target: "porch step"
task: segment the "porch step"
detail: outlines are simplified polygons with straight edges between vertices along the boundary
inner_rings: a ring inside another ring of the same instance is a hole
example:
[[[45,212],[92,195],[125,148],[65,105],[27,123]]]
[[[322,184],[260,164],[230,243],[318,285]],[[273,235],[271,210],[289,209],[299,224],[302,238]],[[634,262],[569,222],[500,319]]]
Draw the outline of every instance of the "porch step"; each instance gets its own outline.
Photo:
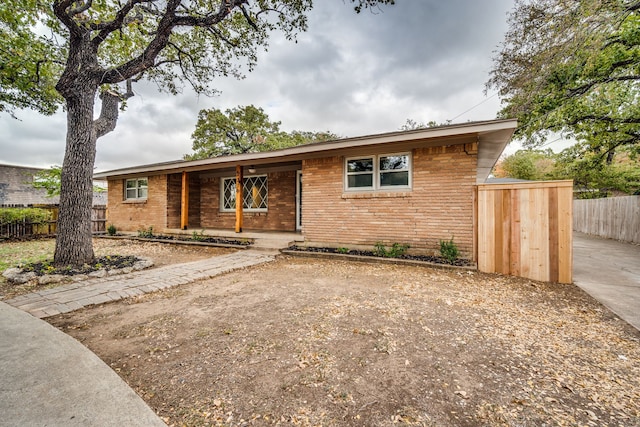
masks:
[[[285,239],[261,238],[255,238],[254,242],[251,246],[252,249],[264,251],[277,251],[288,248],[290,246],[295,243],[295,240]]]

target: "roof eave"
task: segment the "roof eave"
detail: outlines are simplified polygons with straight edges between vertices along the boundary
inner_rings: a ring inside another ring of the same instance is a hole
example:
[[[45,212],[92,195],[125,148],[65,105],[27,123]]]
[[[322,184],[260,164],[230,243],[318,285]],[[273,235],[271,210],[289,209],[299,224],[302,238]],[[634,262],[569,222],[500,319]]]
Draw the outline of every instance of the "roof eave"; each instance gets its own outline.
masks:
[[[332,141],[307,144],[289,148],[267,152],[249,153],[189,161],[183,160],[145,165],[101,172],[95,174],[93,179],[103,179],[115,177],[154,173],[173,173],[191,170],[220,169],[236,165],[245,165],[270,162],[282,162],[312,157],[316,157],[320,154],[362,147],[414,141],[443,139],[444,146],[448,137],[453,137],[477,134],[479,143],[478,168],[478,182],[484,182],[503,149],[508,143],[517,125],[517,121],[512,119],[465,123],[457,125],[451,125],[422,129],[356,137]],[[483,158],[482,167],[479,163]]]

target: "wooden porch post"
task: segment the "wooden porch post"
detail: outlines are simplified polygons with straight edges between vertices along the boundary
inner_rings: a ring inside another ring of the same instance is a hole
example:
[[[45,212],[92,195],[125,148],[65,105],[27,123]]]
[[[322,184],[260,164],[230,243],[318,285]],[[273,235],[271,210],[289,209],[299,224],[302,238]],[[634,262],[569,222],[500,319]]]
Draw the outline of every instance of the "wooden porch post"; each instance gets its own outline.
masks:
[[[236,213],[235,232],[238,233],[242,232],[243,218],[243,198],[244,200],[243,191],[243,167],[239,165],[236,168]]]
[[[186,230],[188,226],[189,202],[189,184],[188,173],[185,171],[183,171],[182,176],[181,199],[181,229]]]

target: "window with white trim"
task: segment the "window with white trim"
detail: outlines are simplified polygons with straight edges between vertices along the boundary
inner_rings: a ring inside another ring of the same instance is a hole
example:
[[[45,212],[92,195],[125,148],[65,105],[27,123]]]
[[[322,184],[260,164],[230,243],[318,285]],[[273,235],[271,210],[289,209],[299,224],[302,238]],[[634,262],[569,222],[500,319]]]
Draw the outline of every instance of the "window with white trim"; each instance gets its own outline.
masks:
[[[411,187],[411,157],[409,153],[398,153],[370,156],[354,157],[345,159],[345,189],[349,191],[368,190],[403,189],[407,189]]]
[[[125,200],[146,200],[148,193],[148,182],[147,178],[138,178],[134,179],[127,179],[125,182]]]
[[[268,207],[268,182],[266,174],[261,176],[255,176],[245,177],[243,181],[243,209],[249,212],[266,212]],[[223,178],[221,181],[221,211],[235,211],[236,205],[236,177],[232,178]]]

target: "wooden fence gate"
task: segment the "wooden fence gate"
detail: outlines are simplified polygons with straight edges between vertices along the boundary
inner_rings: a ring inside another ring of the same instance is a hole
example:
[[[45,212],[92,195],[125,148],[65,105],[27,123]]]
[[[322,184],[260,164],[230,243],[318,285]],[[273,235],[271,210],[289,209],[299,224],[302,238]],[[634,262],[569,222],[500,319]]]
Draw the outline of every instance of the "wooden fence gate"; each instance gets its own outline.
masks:
[[[572,215],[573,181],[545,181],[507,184],[482,184],[477,186],[476,203],[476,256],[479,271],[513,275],[542,281],[566,283],[572,283]]]

